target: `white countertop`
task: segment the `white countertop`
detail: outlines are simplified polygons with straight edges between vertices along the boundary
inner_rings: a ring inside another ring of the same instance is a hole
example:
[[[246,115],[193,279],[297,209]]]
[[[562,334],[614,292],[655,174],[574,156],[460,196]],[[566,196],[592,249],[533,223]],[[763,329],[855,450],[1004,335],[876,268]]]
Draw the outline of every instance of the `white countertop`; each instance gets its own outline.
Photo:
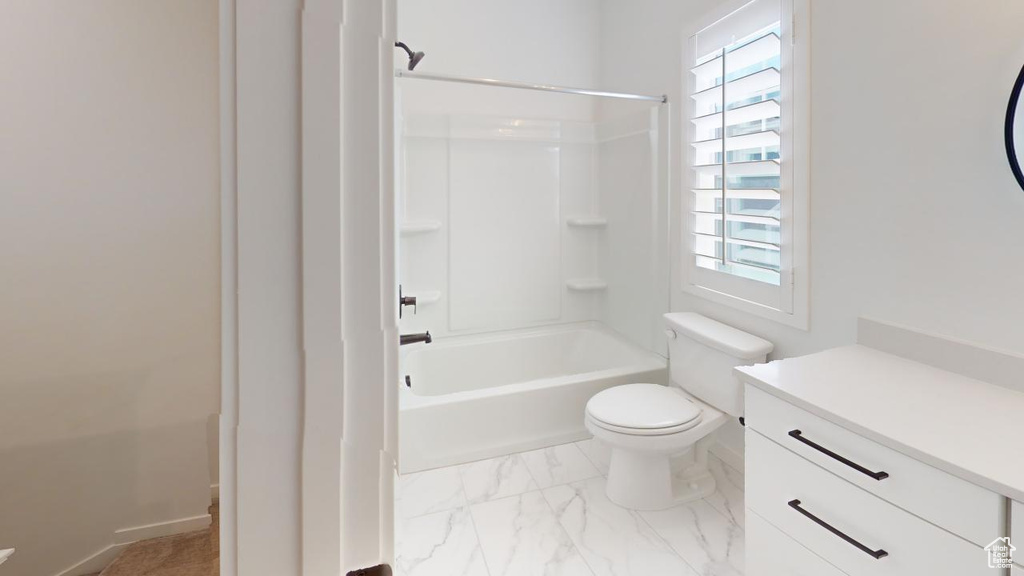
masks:
[[[1019,392],[956,374],[863,346],[855,345],[753,366],[736,368],[735,372],[742,381],[879,443],[978,485],[1024,503],[1024,393]]]

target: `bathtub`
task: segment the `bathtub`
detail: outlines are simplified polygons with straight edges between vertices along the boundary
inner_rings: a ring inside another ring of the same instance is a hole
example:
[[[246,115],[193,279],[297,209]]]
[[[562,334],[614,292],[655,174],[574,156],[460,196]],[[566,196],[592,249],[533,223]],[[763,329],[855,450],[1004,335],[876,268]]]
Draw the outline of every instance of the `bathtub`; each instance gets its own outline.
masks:
[[[584,423],[584,407],[591,396],[606,388],[624,383],[641,382],[667,383],[666,359],[640,348],[595,322],[496,334],[451,337],[402,351],[401,370],[410,377],[411,388],[401,381],[399,399],[399,467],[405,473],[462,463],[588,438]]]

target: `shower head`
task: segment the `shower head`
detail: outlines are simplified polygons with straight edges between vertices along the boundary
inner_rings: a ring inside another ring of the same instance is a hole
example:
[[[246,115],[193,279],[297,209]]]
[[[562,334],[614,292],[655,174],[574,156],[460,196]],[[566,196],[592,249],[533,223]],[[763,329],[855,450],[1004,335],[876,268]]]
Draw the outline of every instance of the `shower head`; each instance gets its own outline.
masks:
[[[419,51],[413,54],[408,65],[408,68],[410,71],[414,69],[417,64],[422,60],[426,53]]]
[[[424,57],[425,53],[421,51],[413,52],[404,42],[396,42],[395,46],[403,49],[409,56],[408,70],[412,71],[416,66]]]

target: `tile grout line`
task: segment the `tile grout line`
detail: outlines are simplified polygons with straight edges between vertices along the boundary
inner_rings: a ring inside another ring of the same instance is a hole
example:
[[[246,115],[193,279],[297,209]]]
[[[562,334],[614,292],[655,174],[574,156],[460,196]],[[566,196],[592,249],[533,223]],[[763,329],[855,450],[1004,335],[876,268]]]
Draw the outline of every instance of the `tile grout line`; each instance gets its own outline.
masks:
[[[696,569],[683,555],[679,553],[655,527],[648,522],[646,518],[638,511],[629,511],[634,514],[635,514],[637,518],[647,526],[658,539],[661,542],[691,570],[695,576],[701,575],[701,572]]]
[[[459,480],[459,485],[461,486],[463,498],[466,503],[466,507],[470,522],[472,526],[478,549],[483,560],[485,569],[488,575],[491,576],[491,571],[486,553],[484,552],[481,539],[476,525],[475,516],[473,510],[473,506],[470,502],[465,487],[462,471],[459,465],[454,467]]]
[[[715,513],[725,520],[730,530],[737,530],[743,543],[745,548],[746,532],[746,528],[738,523],[735,519],[719,510],[707,498],[703,498],[698,501],[703,502]],[[729,546],[726,550],[726,557],[722,560],[731,566],[733,565],[729,561]],[[742,573],[746,574],[747,570],[744,557],[743,569]],[[733,540],[733,545],[735,545],[735,540]]]
[[[725,510],[719,509],[715,502],[707,498],[703,499],[713,508],[719,513],[724,515],[728,521],[737,525],[740,529],[745,530],[744,524],[740,523],[736,515],[729,509],[730,499],[721,488],[722,483],[718,482],[718,478],[715,476],[716,486],[715,494],[716,493],[721,495],[722,505]],[[729,476],[728,471],[734,472],[741,480],[742,487],[738,489],[745,501],[745,477],[744,473],[729,465],[723,460],[713,454],[709,455],[717,460],[723,469],[725,478]]]
[[[477,505],[514,498],[520,498],[534,492],[539,492],[544,504],[555,519],[558,528],[592,575],[597,574],[587,559],[581,552],[544,492],[549,489],[586,482],[598,478],[607,478],[588,453],[576,441],[563,444],[573,446],[597,472],[597,476],[572,481],[556,482],[550,486],[542,487],[533,469],[527,464],[522,451],[507,456],[516,457],[525,468],[535,488],[516,494],[474,503],[469,500],[462,469],[466,464],[450,466],[458,477],[459,489],[469,515],[469,519],[476,539],[476,543],[488,575],[490,576],[491,570],[476,524],[475,512],[473,508]],[[696,575],[701,574],[688,559],[681,554],[647,519],[640,511],[627,510],[641,521],[672,554],[678,558]],[[703,502],[714,511],[715,515],[736,529],[745,532],[744,528],[729,514],[719,509],[706,497],[693,502]],[[444,510],[439,510],[417,515],[403,520],[408,520],[442,512],[451,512],[461,508],[458,506]],[[718,458],[723,468],[741,477],[744,475]],[[723,499],[728,500],[723,493]]]
[[[541,499],[555,521],[558,528],[565,536],[575,552],[579,555],[581,559],[587,567],[592,576],[596,576],[596,573],[587,561],[585,557],[580,551],[551,505],[544,493],[547,489],[570,485],[577,482],[584,482],[591,479],[585,479],[574,482],[564,483],[554,485],[547,488],[531,490],[515,495],[506,496],[478,503],[472,506],[482,505],[509,500],[515,498],[520,499],[524,496],[536,493],[540,495]],[[470,513],[474,520],[474,530],[475,528],[475,519],[471,506]]]
[[[572,485],[574,482],[563,482],[550,485],[552,486],[542,487],[533,471],[527,464],[525,460],[522,456],[525,452],[520,452],[512,455],[519,458],[537,489],[528,491],[515,495],[507,496],[486,501],[479,504],[499,501],[512,498],[522,498],[524,495],[536,492],[540,495],[541,499],[555,521],[557,526],[572,547],[573,551],[578,555],[592,576],[596,576],[596,573],[569,534],[568,531],[544,494],[544,491],[556,487]],[[600,469],[590,461],[586,454],[573,442],[565,444],[572,446],[578,450],[587,462],[591,464],[600,475]],[[471,507],[470,512],[474,520],[474,530],[475,528],[475,518]],[[581,482],[592,478],[586,478],[575,482]],[[562,445],[558,445],[545,448],[554,448]],[[486,563],[486,553],[484,556]]]
[[[735,521],[735,519],[724,513],[715,506],[711,501],[706,498],[702,498],[698,500],[693,501],[696,502],[704,502],[712,510],[718,515],[724,519],[728,524],[737,526],[742,529],[743,527],[739,525],[739,523]]]
[[[643,516],[639,511],[624,509],[637,518],[650,529],[655,536],[669,551],[680,559],[696,575],[700,574],[687,559],[682,556]],[[554,515],[559,526],[572,543],[573,547],[583,560],[592,574],[597,574],[579,550],[575,543],[569,535],[568,531],[546,497],[542,494],[546,488],[541,488],[540,492],[545,503]],[[576,448],[600,475],[592,478],[582,479],[575,482],[566,482],[548,487],[569,486],[576,483],[588,481],[598,477],[603,478],[607,477],[584,450],[579,447],[575,442],[568,443]],[[536,478],[528,466],[527,469],[536,484]],[[594,442],[593,437],[589,441]]]
[[[455,469],[456,475],[459,480],[459,485],[462,493],[464,504],[446,508],[428,511],[410,516],[397,515],[396,522],[400,520],[411,520],[421,518],[425,516],[446,512],[450,512],[462,508],[468,508],[469,503],[466,497],[464,487],[462,483],[461,474],[458,470],[458,465],[448,467],[433,469],[413,473],[409,475],[416,475],[442,470],[449,468]],[[398,512],[397,507],[398,498],[396,493],[395,503],[396,513]],[[401,475],[399,475],[399,482],[401,482]]]
[[[741,471],[727,463],[727,462],[712,452],[708,455],[715,459],[723,465],[723,467],[727,468],[731,470],[740,476],[745,476],[745,471]]]
[[[524,451],[516,454],[518,455],[522,461],[535,486],[537,486],[539,491],[562,484],[552,484],[551,486],[543,487],[542,486],[533,470],[523,457]],[[557,446],[546,447],[531,451],[530,452],[544,451],[549,448],[555,448],[562,445],[555,445]]]
[[[596,576],[597,573],[590,564],[568,532],[567,528],[563,525],[561,517],[557,513],[547,497],[543,491],[553,488],[563,486],[570,486],[575,483],[580,482],[584,482],[591,479],[585,479],[574,482],[568,482],[554,485],[539,490],[542,500],[552,515],[558,527],[571,545],[573,549],[583,562],[592,576]],[[569,443],[574,446],[576,443]],[[582,455],[586,458],[585,454]]]
[[[577,442],[572,442],[568,444],[573,446],[583,457],[591,466],[597,473],[597,476],[593,477],[605,477],[606,475],[602,470],[578,444]],[[594,439],[590,438],[591,444]],[[586,478],[585,480],[590,478]]]
[[[597,573],[586,558],[579,549],[575,542],[569,534],[568,530],[562,522],[561,518],[554,509],[547,497],[542,492],[542,497],[545,503],[551,511],[559,527],[572,544],[573,548],[583,561],[592,575],[596,575]],[[571,442],[570,445],[577,450],[590,465],[598,472],[598,477],[603,477],[600,469],[578,445],[576,442]],[[585,482],[593,478],[589,478],[571,482],[561,483],[557,486],[569,486],[581,482]],[[555,486],[549,487],[554,488]]]
[[[724,511],[718,508],[715,503],[705,497],[702,501],[706,502],[713,510],[724,517],[729,523],[737,526],[742,529],[746,529],[731,512]],[[726,506],[727,511],[729,506]]]
[[[716,494],[720,494],[726,511],[720,510],[708,497],[702,498],[696,501],[703,502],[716,514],[726,522],[730,529],[736,529],[740,534],[745,546],[745,540],[746,530],[745,526],[741,525],[731,512],[729,512],[729,499],[722,490],[717,477],[715,477],[716,488],[712,495]],[[724,476],[728,476],[728,470],[732,471],[743,478],[743,473],[730,466],[723,460],[711,453],[709,456],[715,458],[724,470]],[[724,561],[728,562],[728,550]],[[747,568],[744,564],[743,572],[746,572]]]
[[[538,491],[542,491],[543,489],[532,469],[523,457],[524,452],[520,452],[515,455],[519,457],[527,471],[528,474],[533,482],[534,485],[538,487]],[[545,448],[541,448],[540,451],[547,449]]]
[[[605,477],[607,476],[598,465],[593,460],[587,452],[580,448],[576,441],[571,443],[582,453],[584,457],[598,472],[600,476]],[[588,439],[592,444],[595,439],[592,437]]]

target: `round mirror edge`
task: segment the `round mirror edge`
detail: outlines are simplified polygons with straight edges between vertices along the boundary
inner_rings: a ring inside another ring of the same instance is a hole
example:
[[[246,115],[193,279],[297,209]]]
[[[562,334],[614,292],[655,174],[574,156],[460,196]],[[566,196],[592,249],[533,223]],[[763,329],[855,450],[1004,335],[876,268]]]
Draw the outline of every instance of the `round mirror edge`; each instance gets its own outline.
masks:
[[[1005,143],[1008,159],[1010,163],[1011,169],[1019,185],[1024,189],[1024,172],[1022,169],[1016,149],[1015,136],[1015,121],[1017,112],[1022,106],[1022,89],[1024,89],[1024,68],[1023,66],[1013,86],[1007,110],[1004,132]]]

